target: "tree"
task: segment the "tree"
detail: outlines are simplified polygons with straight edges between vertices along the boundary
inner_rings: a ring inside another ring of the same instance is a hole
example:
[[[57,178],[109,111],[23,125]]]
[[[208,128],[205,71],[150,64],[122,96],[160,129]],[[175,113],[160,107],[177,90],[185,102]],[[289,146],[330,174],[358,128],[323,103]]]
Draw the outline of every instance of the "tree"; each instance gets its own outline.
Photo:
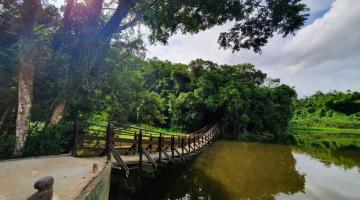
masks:
[[[42,6],[40,0],[29,0],[23,2],[23,10],[21,22],[22,22],[22,31],[19,37],[19,63],[20,63],[18,79],[19,83],[18,88],[18,110],[16,124],[16,142],[15,153],[20,153],[23,148],[25,144],[28,127],[30,121],[31,113],[33,85],[33,77],[35,65],[35,59],[34,55],[35,41],[33,27],[34,29],[35,20],[38,9]]]
[[[195,33],[212,27],[217,25],[221,25],[229,21],[233,21],[235,25],[227,32],[221,33],[218,41],[221,47],[230,49],[237,51],[243,48],[248,49],[252,49],[258,53],[261,47],[265,45],[267,41],[275,32],[279,32],[285,36],[300,28],[304,23],[308,16],[305,12],[309,9],[299,0],[255,0],[235,1],[231,0],[211,1],[206,0],[192,1],[176,1],[158,0],[154,1],[139,2],[137,6],[137,11],[143,15],[144,22],[151,30],[150,40],[153,42],[158,41],[166,43],[169,36],[170,36],[178,31],[184,33]]]
[[[51,29],[55,18],[58,16],[53,6],[49,5],[42,6],[40,1],[27,1],[7,0],[1,2],[0,24],[1,28],[0,34],[1,38],[0,49],[1,58],[0,65],[1,73],[4,77],[1,82],[0,91],[8,97],[0,101],[2,109],[4,109],[1,120],[4,121],[14,108],[16,108],[16,103],[18,104],[17,109],[17,125],[16,129],[17,141],[17,146],[16,151],[23,147],[26,137],[27,129],[29,125],[31,114],[34,75],[36,67],[42,64],[44,55],[49,53],[47,50],[44,54],[44,48],[38,48],[39,44],[42,45],[41,37],[45,30]],[[15,90],[19,90],[16,96]]]
[[[15,39],[19,45],[19,69],[17,131],[17,153],[21,150],[24,144],[31,113],[33,91],[34,69],[39,69],[40,73],[35,75],[38,80],[43,80],[50,73],[40,74],[43,72],[56,72],[52,84],[54,90],[46,94],[41,92],[34,94],[38,97],[43,96],[53,97],[46,100],[40,100],[41,104],[51,108],[51,114],[47,116],[47,124],[55,124],[62,118],[67,108],[72,109],[79,109],[68,111],[74,114],[73,119],[90,110],[84,106],[99,88],[104,76],[108,76],[112,71],[106,70],[106,59],[110,49],[115,48],[121,48],[124,54],[142,54],[144,50],[143,44],[136,33],[135,25],[142,24],[150,29],[150,39],[152,43],[158,42],[166,44],[169,37],[177,32],[186,33],[196,33],[230,21],[235,25],[226,33],[221,34],[218,41],[221,47],[237,51],[243,48],[251,49],[259,53],[261,48],[274,33],[286,35],[293,33],[303,25],[308,15],[305,13],[308,7],[299,0],[252,0],[238,1],[228,0],[214,1],[202,0],[198,1],[168,0],[122,0],[114,1],[92,0],[83,1],[67,0],[63,16],[55,20],[51,17],[53,13],[59,13],[56,8],[47,4],[42,5],[40,0],[22,1],[13,1],[1,1],[2,6],[6,8],[8,2],[21,5],[19,9],[7,9],[12,14],[19,12],[21,17],[19,25],[21,31]],[[188,73],[179,65],[176,70],[171,71],[171,75],[168,79],[172,90],[178,95],[182,92],[187,92],[192,86]],[[50,49],[47,56],[36,55],[34,50],[37,45],[36,36],[39,25],[44,25],[55,33],[48,36],[52,41],[52,46],[43,46]],[[48,63],[51,68],[41,67],[42,62]],[[111,95],[113,91],[103,96]],[[212,102],[206,102],[209,106]]]
[[[13,115],[13,110],[15,109],[17,101],[16,99],[17,97],[17,80],[18,50],[16,43],[18,39],[18,35],[12,24],[16,23],[19,19],[15,16],[19,16],[21,3],[14,1],[4,1],[1,6],[0,19],[0,92],[1,96],[0,103],[0,130],[7,129],[3,126],[7,119],[11,118],[10,115]]]
[[[163,114],[164,108],[165,108],[164,104],[164,100],[161,98],[159,94],[153,92],[149,92],[145,91],[145,92],[139,94],[139,100],[138,100],[136,109],[137,121],[141,123],[146,123],[152,125],[161,125],[165,124],[166,117]]]
[[[129,0],[111,1],[111,3],[101,0],[90,0],[83,2],[68,0],[66,6],[63,21],[63,27],[60,32],[56,46],[60,49],[71,52],[69,60],[70,81],[67,87],[72,89],[72,95],[76,95],[82,89],[90,90],[91,84],[99,72],[105,56],[112,43],[112,39],[123,35],[132,27],[137,24],[143,24],[149,28],[151,33],[149,37],[151,42],[160,42],[165,44],[170,36],[179,31],[183,33],[195,33],[212,27],[216,25],[221,25],[229,21],[234,21],[236,25],[227,33],[220,34],[219,43],[223,48],[230,48],[237,52],[241,48],[251,48],[257,52],[261,51],[260,47],[266,44],[268,38],[272,37],[274,31],[285,35],[292,33],[303,25],[308,15],[305,13],[308,7],[299,0],[270,0],[264,1],[258,0],[236,1],[230,0],[214,1],[200,0],[202,1],[158,0],[143,1]]]
[[[268,80],[267,75],[250,64],[225,65],[221,65],[208,61],[198,59],[186,65],[173,64],[167,61],[150,60],[148,64],[144,66],[143,75],[146,89],[158,94],[167,102],[167,111],[163,112],[169,120],[167,125],[176,128],[181,128],[187,130],[196,130],[206,125],[221,122],[225,125],[227,132],[232,133],[232,137],[238,137],[242,133],[266,133],[276,136],[285,132],[292,114],[291,106],[296,97],[296,92],[290,87],[286,85],[279,85],[280,79],[271,79],[277,84],[265,84]]]

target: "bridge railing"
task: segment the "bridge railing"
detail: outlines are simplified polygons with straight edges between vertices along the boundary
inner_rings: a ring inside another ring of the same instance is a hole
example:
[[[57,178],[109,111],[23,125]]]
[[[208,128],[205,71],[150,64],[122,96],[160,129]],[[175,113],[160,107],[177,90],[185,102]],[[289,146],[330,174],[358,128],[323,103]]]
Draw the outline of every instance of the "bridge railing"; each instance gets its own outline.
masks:
[[[166,159],[170,161],[176,157],[183,158],[184,155],[199,149],[211,141],[214,136],[219,132],[218,125],[206,126],[199,130],[189,134],[180,134],[174,135],[162,132],[150,130],[132,126],[109,122],[106,126],[97,124],[87,123],[74,123],[74,137],[73,156],[82,156],[86,153],[91,156],[107,156],[110,161],[111,157],[110,154],[113,149],[117,150],[116,155],[138,155],[139,157],[136,162],[142,163],[144,153],[149,160],[149,154],[158,154],[157,159],[159,162],[164,159]]]

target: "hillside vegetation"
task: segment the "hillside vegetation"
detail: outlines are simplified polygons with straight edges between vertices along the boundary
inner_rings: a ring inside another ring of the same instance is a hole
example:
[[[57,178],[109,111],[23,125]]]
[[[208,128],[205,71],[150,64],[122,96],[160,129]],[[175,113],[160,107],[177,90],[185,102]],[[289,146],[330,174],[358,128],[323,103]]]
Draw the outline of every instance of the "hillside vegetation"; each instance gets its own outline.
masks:
[[[327,93],[318,92],[311,96],[296,101],[293,117],[289,128],[289,132],[294,135],[296,143],[302,146],[308,146],[326,148],[360,148],[360,92],[339,92],[335,91]]]

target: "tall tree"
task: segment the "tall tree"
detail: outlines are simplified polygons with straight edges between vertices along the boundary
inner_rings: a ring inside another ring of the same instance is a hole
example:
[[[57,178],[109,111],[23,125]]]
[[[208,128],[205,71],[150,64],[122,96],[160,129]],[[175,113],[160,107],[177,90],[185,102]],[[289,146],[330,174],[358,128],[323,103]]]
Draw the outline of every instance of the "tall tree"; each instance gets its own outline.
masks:
[[[19,39],[19,55],[20,55],[18,79],[18,107],[16,123],[16,143],[15,152],[16,154],[20,153],[23,148],[25,144],[29,124],[31,115],[32,100],[33,86],[33,78],[35,66],[35,54],[34,50],[36,43],[34,37],[34,32],[33,30],[36,18],[37,11],[41,6],[41,0],[28,0],[23,2],[21,25],[22,28]]]
[[[122,41],[134,25],[142,24],[148,27],[150,31],[150,41],[166,44],[169,37],[177,32],[186,33],[196,33],[230,21],[235,25],[227,32],[221,34],[218,40],[221,47],[238,51],[243,48],[259,52],[273,34],[278,33],[285,35],[293,33],[303,25],[307,17],[307,7],[299,0],[223,0],[216,1],[202,0],[197,1],[187,0],[119,0],[112,1],[102,0],[89,0],[83,1],[67,0],[61,28],[57,29],[59,34],[54,41],[54,56],[61,54],[66,54],[65,59],[59,65],[67,66],[65,70],[66,80],[58,91],[52,107],[52,113],[47,121],[49,124],[56,123],[61,119],[67,104],[85,102],[80,99],[92,92],[97,86],[97,81],[102,74],[105,59],[109,49],[118,41]],[[19,64],[18,109],[16,135],[17,139],[16,152],[21,151],[26,139],[27,128],[29,123],[32,104],[33,76],[35,67],[34,48],[36,44],[33,29],[37,12],[41,7],[41,0],[28,0],[23,2],[22,10],[21,31],[19,38]],[[174,73],[177,94],[184,89],[184,85],[178,84],[185,74]],[[135,38],[131,43],[139,44]],[[140,47],[135,44],[135,49]]]
[[[214,1],[202,0],[198,1],[182,0],[121,0],[113,1],[93,0],[81,1],[68,0],[64,15],[62,32],[57,46],[65,51],[70,52],[68,75],[70,80],[65,89],[67,97],[72,90],[71,97],[88,90],[92,90],[97,76],[101,70],[105,56],[114,39],[122,36],[131,28],[137,24],[142,24],[148,27],[151,33],[149,37],[151,42],[160,42],[166,44],[169,37],[177,32],[186,33],[196,33],[230,21],[235,22],[234,27],[227,32],[221,34],[218,41],[221,47],[237,51],[242,48],[251,49],[259,53],[261,47],[266,44],[268,39],[276,32],[285,35],[292,33],[303,25],[308,15],[305,13],[308,7],[299,0],[248,0],[242,1],[226,0]],[[62,113],[63,105],[59,104],[60,109],[53,109],[54,113]]]

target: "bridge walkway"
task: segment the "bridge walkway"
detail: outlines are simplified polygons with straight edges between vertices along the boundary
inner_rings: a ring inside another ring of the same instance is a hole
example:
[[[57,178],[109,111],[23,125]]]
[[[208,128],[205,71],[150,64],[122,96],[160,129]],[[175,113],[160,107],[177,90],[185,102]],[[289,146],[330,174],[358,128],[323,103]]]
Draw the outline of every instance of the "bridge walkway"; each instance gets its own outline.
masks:
[[[49,156],[19,159],[0,161],[0,200],[24,200],[26,199],[37,191],[33,186],[38,179],[47,176],[51,176],[54,178],[53,195],[53,200],[66,200],[75,199],[87,185],[91,183],[94,178],[102,171],[107,161],[106,157],[82,158],[76,158],[69,155],[62,155],[58,156]],[[95,162],[97,166],[97,171],[92,169]]]
[[[169,164],[179,160],[183,161],[196,155],[207,147],[215,138],[220,133],[220,129],[217,124],[210,126],[206,126],[199,130],[189,134],[180,134],[176,135],[153,131],[126,125],[121,125],[109,122],[107,126],[98,126],[91,124],[77,124],[74,130],[75,140],[73,150],[73,156],[83,156],[84,152],[88,153],[91,152],[97,155],[107,155],[108,160],[112,160],[117,168],[124,170],[126,176],[130,174],[130,169],[142,166],[148,164],[152,165],[155,171],[158,165]]]

